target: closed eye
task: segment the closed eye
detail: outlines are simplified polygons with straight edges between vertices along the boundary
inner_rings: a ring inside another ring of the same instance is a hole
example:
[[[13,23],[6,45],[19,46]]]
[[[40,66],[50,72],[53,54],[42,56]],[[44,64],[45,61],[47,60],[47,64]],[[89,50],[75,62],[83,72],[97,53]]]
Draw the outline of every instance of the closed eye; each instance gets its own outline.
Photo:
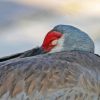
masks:
[[[58,39],[54,40],[50,43],[53,45],[57,45],[58,44],[58,40],[56,40]]]

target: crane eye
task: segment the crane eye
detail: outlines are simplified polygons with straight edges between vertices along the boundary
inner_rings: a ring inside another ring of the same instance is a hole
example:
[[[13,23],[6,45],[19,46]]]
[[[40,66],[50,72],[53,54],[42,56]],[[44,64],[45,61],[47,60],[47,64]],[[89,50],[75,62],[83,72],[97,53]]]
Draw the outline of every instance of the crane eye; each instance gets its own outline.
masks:
[[[53,45],[57,45],[58,41],[57,39],[55,40],[54,40],[50,43]]]

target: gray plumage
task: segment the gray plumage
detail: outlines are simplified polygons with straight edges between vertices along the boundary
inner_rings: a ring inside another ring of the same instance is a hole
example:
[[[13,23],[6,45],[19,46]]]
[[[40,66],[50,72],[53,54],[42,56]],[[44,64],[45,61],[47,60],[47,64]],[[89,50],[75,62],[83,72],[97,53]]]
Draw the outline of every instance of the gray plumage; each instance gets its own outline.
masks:
[[[60,32],[64,34],[64,40],[63,47],[63,51],[67,51],[76,50],[85,51],[94,53],[94,49],[95,49],[93,40],[84,32],[77,28],[70,25],[57,25],[57,26],[53,28],[53,32],[54,31]]]
[[[100,57],[91,53],[84,52],[78,51],[72,51],[70,52],[63,52],[48,54],[37,56],[19,59],[20,60],[10,62],[6,64],[6,63],[1,66],[0,67],[0,100],[100,100]]]
[[[0,100],[100,100],[100,56],[94,54],[94,44],[93,42],[87,34],[72,26],[66,25],[58,25],[52,30],[56,31],[61,32],[64,34],[64,38],[63,51],[47,54],[40,55],[32,57],[28,57],[10,60],[3,62],[0,63]]]

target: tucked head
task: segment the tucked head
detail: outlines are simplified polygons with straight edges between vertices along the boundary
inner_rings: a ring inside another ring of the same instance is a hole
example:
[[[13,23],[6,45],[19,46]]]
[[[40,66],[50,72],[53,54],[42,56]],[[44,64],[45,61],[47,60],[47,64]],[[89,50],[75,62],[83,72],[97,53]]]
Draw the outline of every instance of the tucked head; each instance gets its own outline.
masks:
[[[94,44],[91,38],[84,32],[75,27],[68,25],[58,25],[56,26],[49,32],[47,34],[42,45],[42,49],[43,47],[44,51],[49,52],[53,52],[66,51],[70,51],[74,50],[85,51],[94,53]]]

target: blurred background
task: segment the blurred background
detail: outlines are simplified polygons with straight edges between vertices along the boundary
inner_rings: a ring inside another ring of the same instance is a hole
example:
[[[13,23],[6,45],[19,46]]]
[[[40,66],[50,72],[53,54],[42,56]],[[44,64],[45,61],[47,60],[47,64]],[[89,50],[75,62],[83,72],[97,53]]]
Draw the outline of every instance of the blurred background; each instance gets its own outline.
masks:
[[[47,32],[52,29],[55,25],[60,24],[67,24],[72,25],[79,28],[87,33],[92,38],[95,43],[95,53],[100,54],[100,0],[0,0],[0,57],[5,56],[16,53],[28,50],[41,45],[44,38]]]

